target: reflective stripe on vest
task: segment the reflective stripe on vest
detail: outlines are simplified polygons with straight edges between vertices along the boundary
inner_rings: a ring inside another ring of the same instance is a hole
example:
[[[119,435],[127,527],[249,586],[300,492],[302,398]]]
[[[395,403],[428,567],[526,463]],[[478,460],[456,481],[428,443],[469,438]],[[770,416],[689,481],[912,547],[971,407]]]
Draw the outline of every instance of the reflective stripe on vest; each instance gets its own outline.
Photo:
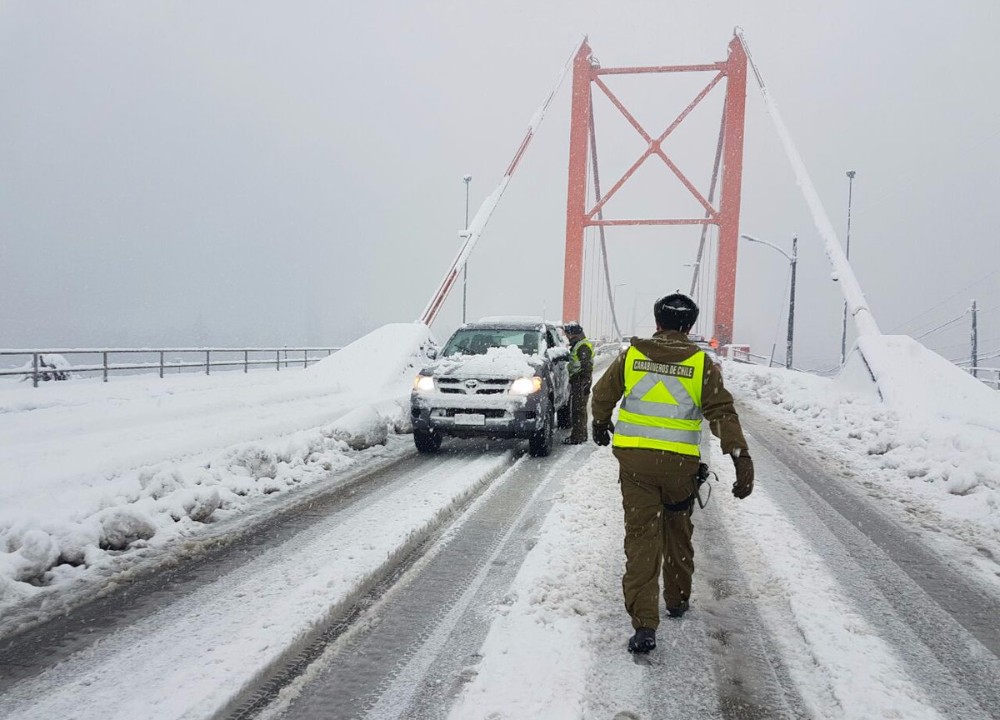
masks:
[[[575,343],[571,351],[569,365],[568,369],[571,376],[579,373],[582,369],[582,364],[579,355],[579,350],[581,346],[585,346],[590,349],[591,357],[593,357],[593,344],[585,338]]]
[[[693,456],[700,455],[701,425],[701,394],[704,376],[705,353],[699,351],[682,362],[662,363],[652,361],[633,346],[628,349],[625,360],[625,391],[615,428],[613,446],[665,450]]]

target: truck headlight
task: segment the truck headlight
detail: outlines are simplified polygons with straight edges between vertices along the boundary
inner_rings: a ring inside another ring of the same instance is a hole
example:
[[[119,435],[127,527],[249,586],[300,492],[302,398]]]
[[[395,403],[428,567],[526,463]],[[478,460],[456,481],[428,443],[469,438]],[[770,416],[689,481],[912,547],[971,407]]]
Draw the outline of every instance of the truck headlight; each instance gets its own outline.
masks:
[[[433,377],[429,376],[418,375],[414,380],[413,389],[418,392],[433,392],[435,388]]]
[[[525,396],[539,391],[542,386],[542,379],[537,376],[532,377],[522,377],[515,380],[510,387],[509,393],[513,395],[521,395]]]

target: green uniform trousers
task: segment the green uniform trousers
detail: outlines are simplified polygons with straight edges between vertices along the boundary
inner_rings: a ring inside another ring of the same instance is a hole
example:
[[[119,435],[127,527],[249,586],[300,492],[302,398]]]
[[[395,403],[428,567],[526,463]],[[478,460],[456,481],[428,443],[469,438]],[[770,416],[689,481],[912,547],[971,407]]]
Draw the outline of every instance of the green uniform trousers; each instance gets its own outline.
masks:
[[[589,378],[577,380],[570,379],[570,405],[571,423],[570,440],[584,442],[588,439],[588,400],[591,389],[591,384]]]
[[[664,506],[682,503],[691,497],[695,490],[695,480],[688,476],[640,475],[620,470],[620,481],[624,511],[626,568],[622,583],[626,609],[632,620],[632,627],[656,629],[659,623],[659,578],[662,573],[664,599],[667,607],[677,607],[690,596],[694,568],[693,527],[691,519],[693,502],[685,510],[670,511]]]

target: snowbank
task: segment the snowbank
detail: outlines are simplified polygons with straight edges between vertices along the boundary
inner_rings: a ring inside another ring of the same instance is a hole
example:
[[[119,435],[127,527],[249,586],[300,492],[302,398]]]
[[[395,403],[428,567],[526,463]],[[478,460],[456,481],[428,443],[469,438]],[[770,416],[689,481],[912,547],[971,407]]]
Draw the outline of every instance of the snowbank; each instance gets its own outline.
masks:
[[[205,523],[243,513],[262,497],[320,480],[378,451],[392,433],[409,431],[408,394],[413,373],[426,362],[425,351],[434,342],[426,325],[400,324],[383,327],[306,371],[234,373],[210,377],[126,378],[110,383],[51,383],[37,389],[17,387],[0,392],[0,545],[0,612],[48,587],[125,567],[120,552],[146,547],[162,550],[179,538],[198,533]]]
[[[1000,557],[1000,408],[1000,395],[951,366],[942,368],[937,357],[896,338],[881,338],[885,343],[871,343],[865,354],[873,360],[887,402],[856,392],[845,383],[797,372],[731,363],[726,363],[726,383],[738,400],[772,419],[789,426],[821,456],[876,497],[895,500],[899,517],[924,518],[930,529]]]
[[[427,362],[426,353],[434,344],[428,327],[420,323],[394,323],[379,328],[332,355],[309,367],[306,372],[313,377],[341,383],[344,388],[361,388],[380,387],[403,380],[410,381],[413,375]]]
[[[947,418],[1000,431],[1000,394],[939,355],[928,349],[909,336],[868,336],[858,338],[858,346],[886,404],[902,413],[913,413],[929,418]]]

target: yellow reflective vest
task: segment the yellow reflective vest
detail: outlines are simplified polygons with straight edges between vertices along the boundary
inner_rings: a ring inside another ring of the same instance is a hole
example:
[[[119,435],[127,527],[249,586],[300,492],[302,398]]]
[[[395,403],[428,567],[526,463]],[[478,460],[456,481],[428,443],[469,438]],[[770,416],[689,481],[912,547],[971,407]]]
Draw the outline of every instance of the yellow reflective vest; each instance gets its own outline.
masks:
[[[594,354],[594,348],[592,343],[588,339],[584,338],[574,344],[571,353],[568,370],[571,376],[577,375],[582,369],[582,364],[579,355],[579,349],[583,346],[589,347],[592,359]]]
[[[613,446],[618,447],[641,448],[669,451],[687,455],[700,456],[702,412],[702,392],[706,354],[700,350],[682,362],[661,363],[653,361],[633,346],[627,350],[624,366],[624,394],[614,431]]]

